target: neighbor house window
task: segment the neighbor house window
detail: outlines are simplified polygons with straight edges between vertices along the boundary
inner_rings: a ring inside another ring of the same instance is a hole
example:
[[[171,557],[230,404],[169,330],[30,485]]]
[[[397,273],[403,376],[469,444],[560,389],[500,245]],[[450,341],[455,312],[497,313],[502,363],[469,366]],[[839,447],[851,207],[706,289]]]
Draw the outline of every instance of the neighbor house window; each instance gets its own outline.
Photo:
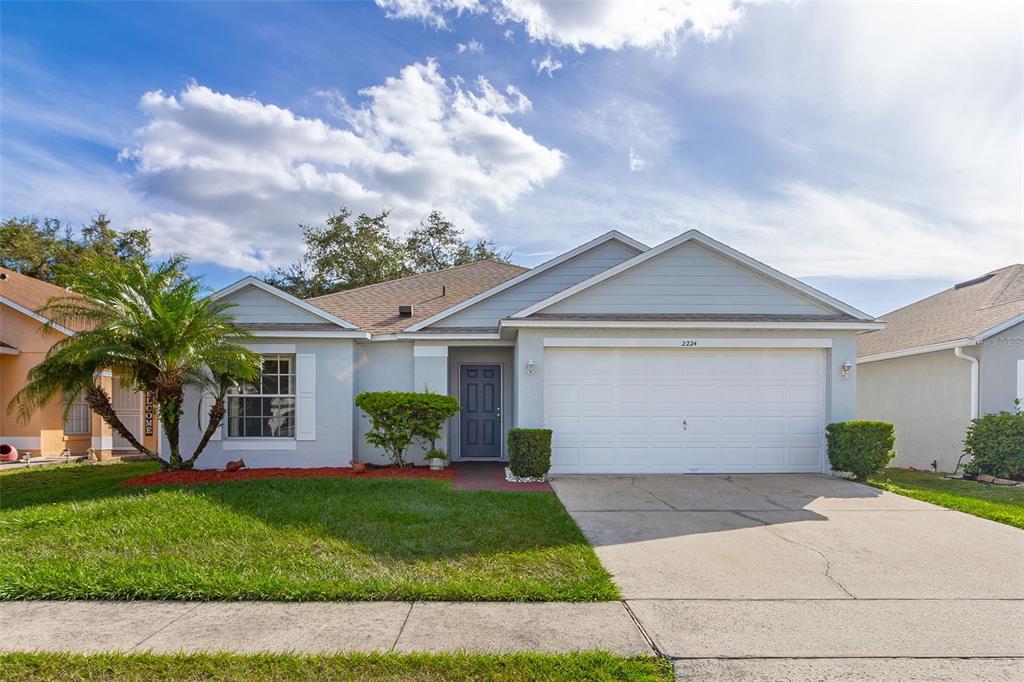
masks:
[[[65,435],[78,435],[89,434],[91,431],[91,416],[89,408],[84,399],[84,395],[80,393],[72,403],[65,419],[64,428]]]
[[[262,368],[258,380],[251,384],[246,383],[230,390],[227,399],[228,437],[295,438],[295,355],[270,354],[262,356]]]

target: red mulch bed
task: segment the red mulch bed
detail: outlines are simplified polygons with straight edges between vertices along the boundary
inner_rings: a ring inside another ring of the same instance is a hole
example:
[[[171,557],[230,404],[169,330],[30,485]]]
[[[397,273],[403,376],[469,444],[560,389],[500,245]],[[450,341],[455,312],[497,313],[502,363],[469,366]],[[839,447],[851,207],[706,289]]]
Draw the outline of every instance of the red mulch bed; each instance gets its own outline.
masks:
[[[368,467],[364,473],[356,473],[349,467],[322,467],[320,468],[263,468],[245,469],[233,472],[218,470],[198,470],[168,471],[140,476],[123,481],[123,485],[130,487],[145,487],[163,485],[186,485],[277,478],[380,478],[452,480],[455,475],[454,469],[448,468],[435,472],[426,467],[409,467],[401,469],[394,467]]]

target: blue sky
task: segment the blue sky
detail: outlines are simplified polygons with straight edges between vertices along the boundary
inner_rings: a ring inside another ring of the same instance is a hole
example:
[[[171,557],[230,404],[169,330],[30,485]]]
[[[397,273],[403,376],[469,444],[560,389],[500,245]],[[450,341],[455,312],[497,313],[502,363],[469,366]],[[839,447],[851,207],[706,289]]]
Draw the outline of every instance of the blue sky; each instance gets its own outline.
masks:
[[[376,3],[2,3],[0,214],[59,216],[77,225],[103,210],[120,226],[150,226],[159,252],[184,251],[214,288],[299,255],[298,223],[318,222],[343,203],[357,211],[391,210],[397,231],[406,229],[436,206],[467,230],[513,250],[516,262],[532,265],[614,227],[653,245],[692,226],[872,313],[879,314],[988,270],[1024,260],[1021,10],[1010,3],[973,5],[680,2],[560,4],[542,0],[381,0]]]

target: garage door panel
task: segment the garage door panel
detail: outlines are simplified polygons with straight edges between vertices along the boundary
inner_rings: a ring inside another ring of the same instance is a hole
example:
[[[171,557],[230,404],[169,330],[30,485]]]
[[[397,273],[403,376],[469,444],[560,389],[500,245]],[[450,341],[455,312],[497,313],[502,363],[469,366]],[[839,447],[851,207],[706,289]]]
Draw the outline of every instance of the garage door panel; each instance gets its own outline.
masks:
[[[824,356],[821,350],[773,349],[726,349],[560,348],[545,352],[545,409],[547,425],[554,430],[552,469],[557,472],[750,472],[820,471],[823,451],[824,403]],[[552,367],[561,369],[553,376],[546,371]]]

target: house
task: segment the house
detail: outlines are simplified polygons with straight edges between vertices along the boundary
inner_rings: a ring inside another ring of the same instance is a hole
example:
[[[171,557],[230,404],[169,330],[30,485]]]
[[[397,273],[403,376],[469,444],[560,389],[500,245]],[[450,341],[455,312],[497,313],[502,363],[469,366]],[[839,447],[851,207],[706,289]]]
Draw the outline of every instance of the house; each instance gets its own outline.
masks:
[[[27,424],[20,421],[16,412],[8,412],[7,407],[14,396],[25,385],[28,372],[41,361],[55,343],[82,330],[55,324],[38,313],[50,299],[69,295],[69,291],[58,286],[0,267],[0,442],[12,445],[22,453],[47,457],[60,455],[66,449],[72,454],[83,454],[92,447],[98,459],[105,460],[121,455],[135,453],[134,448],[90,411],[81,398],[72,404],[65,417],[65,403],[55,399],[43,409],[33,413]],[[116,411],[127,427],[149,447],[157,446],[158,421],[147,410],[145,396],[121,385],[110,372],[105,372],[96,379],[111,395]]]
[[[356,393],[377,390],[431,391],[458,396],[462,409],[447,427],[443,442],[453,460],[505,460],[507,432],[511,426],[553,428],[553,473],[821,472],[829,470],[822,439],[827,421],[852,419],[856,412],[856,334],[883,326],[870,316],[692,229],[652,248],[614,230],[529,270],[497,262],[479,262],[301,301],[250,276],[214,295],[235,304],[234,315],[255,335],[250,345],[265,358],[260,382],[240,388],[227,398],[225,422],[196,464],[215,469],[242,455],[250,466],[345,466],[353,454],[361,461],[384,462],[383,454],[364,442],[368,422],[352,404]],[[183,439],[198,439],[211,396],[188,395]]]
[[[886,324],[885,329],[864,333],[858,339],[858,415],[864,419],[881,419],[895,423],[897,438],[897,466],[931,467],[933,460],[940,471],[953,471],[961,455],[964,433],[972,418],[989,413],[1014,410],[1014,400],[1024,398],[1024,265],[1014,264],[982,275],[880,317]]]

